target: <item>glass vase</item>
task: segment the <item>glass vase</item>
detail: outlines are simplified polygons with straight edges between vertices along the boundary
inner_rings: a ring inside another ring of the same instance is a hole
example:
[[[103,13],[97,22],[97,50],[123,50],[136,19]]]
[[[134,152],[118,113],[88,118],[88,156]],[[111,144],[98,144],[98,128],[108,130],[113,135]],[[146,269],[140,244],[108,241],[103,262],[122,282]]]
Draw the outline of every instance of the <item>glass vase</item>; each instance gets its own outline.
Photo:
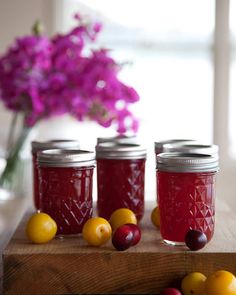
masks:
[[[13,198],[18,196],[22,196],[26,191],[26,189],[24,185],[26,182],[28,167],[29,163],[28,159],[25,155],[25,149],[24,151],[25,144],[29,135],[31,128],[24,127],[20,133],[16,142],[12,146],[8,152],[6,159],[6,164],[0,177],[0,200],[5,200]]]

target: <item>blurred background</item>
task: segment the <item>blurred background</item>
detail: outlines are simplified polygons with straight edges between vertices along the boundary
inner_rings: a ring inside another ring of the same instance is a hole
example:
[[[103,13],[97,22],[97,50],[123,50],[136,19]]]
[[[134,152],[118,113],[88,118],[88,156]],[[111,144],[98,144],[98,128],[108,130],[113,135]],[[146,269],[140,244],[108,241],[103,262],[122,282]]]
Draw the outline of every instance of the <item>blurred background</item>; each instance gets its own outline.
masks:
[[[175,138],[187,138],[194,139],[207,143],[214,143],[220,145],[220,171],[218,179],[217,192],[218,197],[236,206],[234,183],[236,176],[236,133],[234,129],[236,123],[236,1],[230,0],[118,0],[30,0],[0,0],[0,55],[7,49],[15,37],[29,34],[32,26],[37,18],[44,23],[46,33],[50,35],[56,32],[65,32],[74,26],[73,16],[77,11],[91,18],[101,21],[104,25],[98,41],[100,45],[111,49],[111,55],[125,65],[121,73],[121,79],[126,83],[133,86],[141,96],[140,102],[131,107],[140,120],[139,136],[148,148],[146,198],[155,200],[155,174],[154,141]],[[90,148],[94,146],[97,136],[108,136],[116,134],[114,130],[99,127],[95,124],[88,123],[89,133],[83,124],[65,116],[38,125],[33,136],[38,139],[59,138],[77,138],[81,140],[83,147]],[[0,149],[5,150],[12,115],[1,103],[0,110]]]

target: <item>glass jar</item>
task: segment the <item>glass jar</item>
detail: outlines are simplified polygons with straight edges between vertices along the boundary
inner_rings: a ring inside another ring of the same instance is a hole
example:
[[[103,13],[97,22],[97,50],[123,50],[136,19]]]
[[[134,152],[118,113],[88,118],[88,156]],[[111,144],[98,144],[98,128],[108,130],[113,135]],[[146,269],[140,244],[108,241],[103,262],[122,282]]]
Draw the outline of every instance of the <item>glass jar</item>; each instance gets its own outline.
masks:
[[[214,156],[201,154],[167,153],[162,153],[157,156],[157,176],[158,198],[160,213],[160,229],[163,240],[167,243],[175,245],[184,244],[186,233],[191,229],[199,230],[207,235],[208,242],[212,238],[214,230],[215,202],[215,185],[216,173],[218,170],[218,157]]]
[[[96,146],[97,172],[97,184],[98,196],[97,205],[99,216],[109,219],[114,210],[121,208],[130,208],[134,213],[139,221],[143,216],[144,210],[144,183],[145,173],[146,151],[144,148],[139,145],[133,144],[124,144],[104,143]]]
[[[159,141],[154,143],[155,153],[155,159],[157,162],[157,155],[164,152],[168,152],[168,149],[166,148],[171,148],[173,146],[178,146],[178,147],[183,145],[184,144],[190,143],[194,143],[197,141],[190,139],[169,139],[171,140],[167,140]],[[156,185],[157,201],[158,203],[158,191],[157,184]]]
[[[36,210],[40,211],[39,201],[39,197],[38,170],[37,157],[37,153],[40,151],[52,149],[65,149],[70,148],[79,149],[80,143],[76,140],[51,140],[49,141],[41,142],[37,141],[33,141],[31,144],[32,159],[33,173],[33,195],[34,203]]]
[[[67,235],[68,234],[76,234],[81,232],[84,224],[88,219],[92,217],[92,194],[93,172],[95,165],[95,155],[93,152],[78,150],[61,150],[46,150],[38,153],[39,179],[40,209],[51,216],[56,221],[58,228],[57,234]]]

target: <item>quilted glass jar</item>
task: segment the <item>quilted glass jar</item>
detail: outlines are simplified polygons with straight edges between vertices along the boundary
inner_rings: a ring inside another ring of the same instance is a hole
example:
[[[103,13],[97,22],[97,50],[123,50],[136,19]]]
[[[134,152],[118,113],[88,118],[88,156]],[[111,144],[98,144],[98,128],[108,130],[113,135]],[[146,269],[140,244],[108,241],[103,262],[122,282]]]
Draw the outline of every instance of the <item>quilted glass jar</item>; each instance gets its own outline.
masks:
[[[201,154],[167,153],[162,153],[157,156],[157,176],[158,198],[160,213],[160,228],[162,237],[165,242],[176,245],[184,244],[186,233],[191,229],[199,230],[206,234],[208,241],[212,238],[214,231],[215,203],[215,187],[216,173],[218,170],[218,156],[214,156]]]
[[[144,191],[145,173],[146,149],[136,144],[126,144],[104,143],[96,146],[97,172],[97,188],[98,194],[97,207],[99,215],[107,219],[109,219],[114,210],[121,208],[129,208],[134,212],[138,220],[142,218],[144,211]]]
[[[82,232],[83,225],[88,219],[92,217],[92,195],[93,173],[95,165],[95,156],[93,152],[78,150],[56,150],[46,150],[38,153],[39,178],[40,209],[51,216],[56,221],[58,228],[57,234],[76,234]]]
[[[79,147],[79,142],[76,140],[51,140],[49,141],[42,141],[44,142],[37,141],[33,141],[31,144],[32,159],[33,175],[33,193],[34,203],[36,210],[40,211],[39,188],[38,172],[37,153],[44,150],[55,149],[66,149],[68,148],[73,149],[71,148],[78,149]]]

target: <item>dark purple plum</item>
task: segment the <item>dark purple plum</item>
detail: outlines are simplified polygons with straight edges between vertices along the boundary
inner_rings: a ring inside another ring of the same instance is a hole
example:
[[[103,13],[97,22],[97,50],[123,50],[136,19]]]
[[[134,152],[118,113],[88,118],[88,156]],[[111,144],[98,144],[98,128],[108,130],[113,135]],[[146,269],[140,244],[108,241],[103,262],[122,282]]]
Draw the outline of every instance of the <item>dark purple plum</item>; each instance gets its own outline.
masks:
[[[115,248],[119,251],[123,251],[129,248],[133,244],[134,236],[133,231],[129,225],[123,225],[119,227],[118,227],[114,233],[112,239],[112,243]]]
[[[202,249],[207,243],[207,236],[202,232],[198,230],[194,230],[192,229],[188,231],[185,237],[185,242],[187,246],[190,250],[195,251]]]
[[[161,295],[181,295],[182,293],[178,290],[174,288],[165,288],[161,293]]]
[[[130,224],[125,224],[129,226],[133,233],[133,239],[132,246],[134,246],[139,243],[139,242],[141,238],[141,230],[139,226],[138,225],[129,223]]]

